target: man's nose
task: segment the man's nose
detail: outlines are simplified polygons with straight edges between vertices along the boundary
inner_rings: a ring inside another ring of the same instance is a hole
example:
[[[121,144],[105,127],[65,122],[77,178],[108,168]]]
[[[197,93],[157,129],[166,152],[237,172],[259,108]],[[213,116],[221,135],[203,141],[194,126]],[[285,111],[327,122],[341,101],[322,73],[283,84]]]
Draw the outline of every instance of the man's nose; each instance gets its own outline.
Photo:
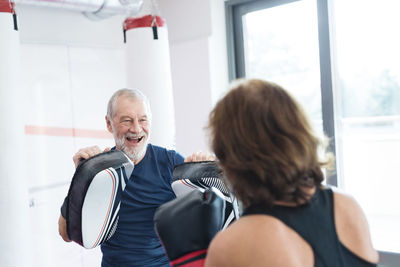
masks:
[[[136,118],[135,121],[134,119],[130,128],[130,131],[135,133],[139,133],[141,131],[141,127],[138,120]]]

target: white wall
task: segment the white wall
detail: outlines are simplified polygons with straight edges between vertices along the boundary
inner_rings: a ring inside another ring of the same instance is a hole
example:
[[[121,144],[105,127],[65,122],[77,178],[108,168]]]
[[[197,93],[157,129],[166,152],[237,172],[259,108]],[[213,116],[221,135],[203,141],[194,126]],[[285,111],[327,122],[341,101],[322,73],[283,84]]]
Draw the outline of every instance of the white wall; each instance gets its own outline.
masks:
[[[209,150],[204,128],[207,124],[208,116],[216,100],[226,88],[228,83],[225,29],[224,0],[164,0],[158,2],[162,16],[166,19],[169,32],[171,56],[172,77],[174,92],[176,124],[176,142],[177,150],[186,155],[200,150],[204,151]]]
[[[79,13],[62,10],[23,6],[18,8],[21,60],[20,89],[25,101],[19,107],[23,109],[25,130],[23,159],[27,170],[27,188],[29,195],[29,227],[32,237],[28,242],[32,253],[32,266],[44,267],[51,266],[99,266],[100,258],[99,250],[83,250],[77,244],[64,243],[58,235],[57,223],[60,205],[67,192],[74,169],[72,161],[73,154],[81,147],[97,144],[102,148],[113,145],[112,137],[106,134],[104,119],[108,99],[115,90],[126,86],[125,53],[122,32],[122,22],[125,17],[117,16],[99,21],[91,21]],[[208,114],[217,98],[226,87],[228,77],[227,72],[223,0],[159,0],[161,14],[167,21],[170,43],[172,80],[174,93],[177,150],[185,155],[200,150],[208,150],[207,143],[203,129],[207,122]]]

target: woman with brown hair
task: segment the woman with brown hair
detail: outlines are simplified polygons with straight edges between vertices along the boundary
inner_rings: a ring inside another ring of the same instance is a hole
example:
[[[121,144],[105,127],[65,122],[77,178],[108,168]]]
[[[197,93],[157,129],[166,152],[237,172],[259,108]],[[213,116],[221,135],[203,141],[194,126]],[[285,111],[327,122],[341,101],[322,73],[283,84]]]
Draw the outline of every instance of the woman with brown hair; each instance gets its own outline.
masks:
[[[218,233],[210,245],[205,265],[209,267],[218,266],[305,266],[376,266],[378,255],[372,245],[367,221],[359,205],[349,196],[332,190],[322,185],[323,177],[322,168],[328,166],[329,160],[321,161],[317,155],[322,144],[313,132],[310,124],[302,109],[290,95],[278,85],[260,80],[241,81],[219,102],[211,113],[209,125],[212,148],[225,174],[227,182],[243,205],[242,217],[225,230]]]

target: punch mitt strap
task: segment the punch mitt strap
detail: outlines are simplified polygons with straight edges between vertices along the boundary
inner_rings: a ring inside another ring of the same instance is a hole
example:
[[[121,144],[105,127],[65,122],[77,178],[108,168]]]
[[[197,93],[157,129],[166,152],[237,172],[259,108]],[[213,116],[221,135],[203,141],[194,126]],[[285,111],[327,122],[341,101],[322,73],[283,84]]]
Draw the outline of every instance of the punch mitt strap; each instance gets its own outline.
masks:
[[[94,248],[109,239],[116,230],[118,219],[118,214],[122,193],[129,178],[133,170],[134,166],[130,159],[122,152],[117,150],[114,150],[99,154],[83,161],[79,164],[72,179],[67,198],[66,213],[67,231],[70,239],[86,248]]]
[[[158,235],[166,251],[167,255],[170,260],[171,266],[202,266],[197,264],[204,262],[204,260],[209,244],[216,234],[223,227],[225,214],[225,203],[223,195],[217,188],[209,188],[205,190],[197,189],[162,205],[156,210],[154,218],[155,228]]]

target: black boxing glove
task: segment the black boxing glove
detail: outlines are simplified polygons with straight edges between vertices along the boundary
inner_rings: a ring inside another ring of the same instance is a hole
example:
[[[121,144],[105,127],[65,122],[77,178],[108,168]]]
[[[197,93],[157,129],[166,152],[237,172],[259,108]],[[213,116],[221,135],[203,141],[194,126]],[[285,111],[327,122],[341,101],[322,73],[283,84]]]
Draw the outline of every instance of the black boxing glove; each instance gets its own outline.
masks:
[[[185,162],[174,167],[172,182],[172,188],[176,196],[179,197],[197,189],[206,189],[212,187],[216,188],[223,193],[226,205],[224,224],[224,229],[237,219],[239,218],[239,208],[238,201],[226,185],[224,181],[223,172],[218,166],[215,161],[202,161],[198,162]]]
[[[209,188],[205,190],[196,189],[183,196],[177,198],[160,206],[155,213],[154,219],[155,229],[159,237],[169,259],[172,267],[197,267],[204,266],[204,262],[209,244],[216,234],[223,227],[225,215],[225,202],[223,194],[217,188]]]

